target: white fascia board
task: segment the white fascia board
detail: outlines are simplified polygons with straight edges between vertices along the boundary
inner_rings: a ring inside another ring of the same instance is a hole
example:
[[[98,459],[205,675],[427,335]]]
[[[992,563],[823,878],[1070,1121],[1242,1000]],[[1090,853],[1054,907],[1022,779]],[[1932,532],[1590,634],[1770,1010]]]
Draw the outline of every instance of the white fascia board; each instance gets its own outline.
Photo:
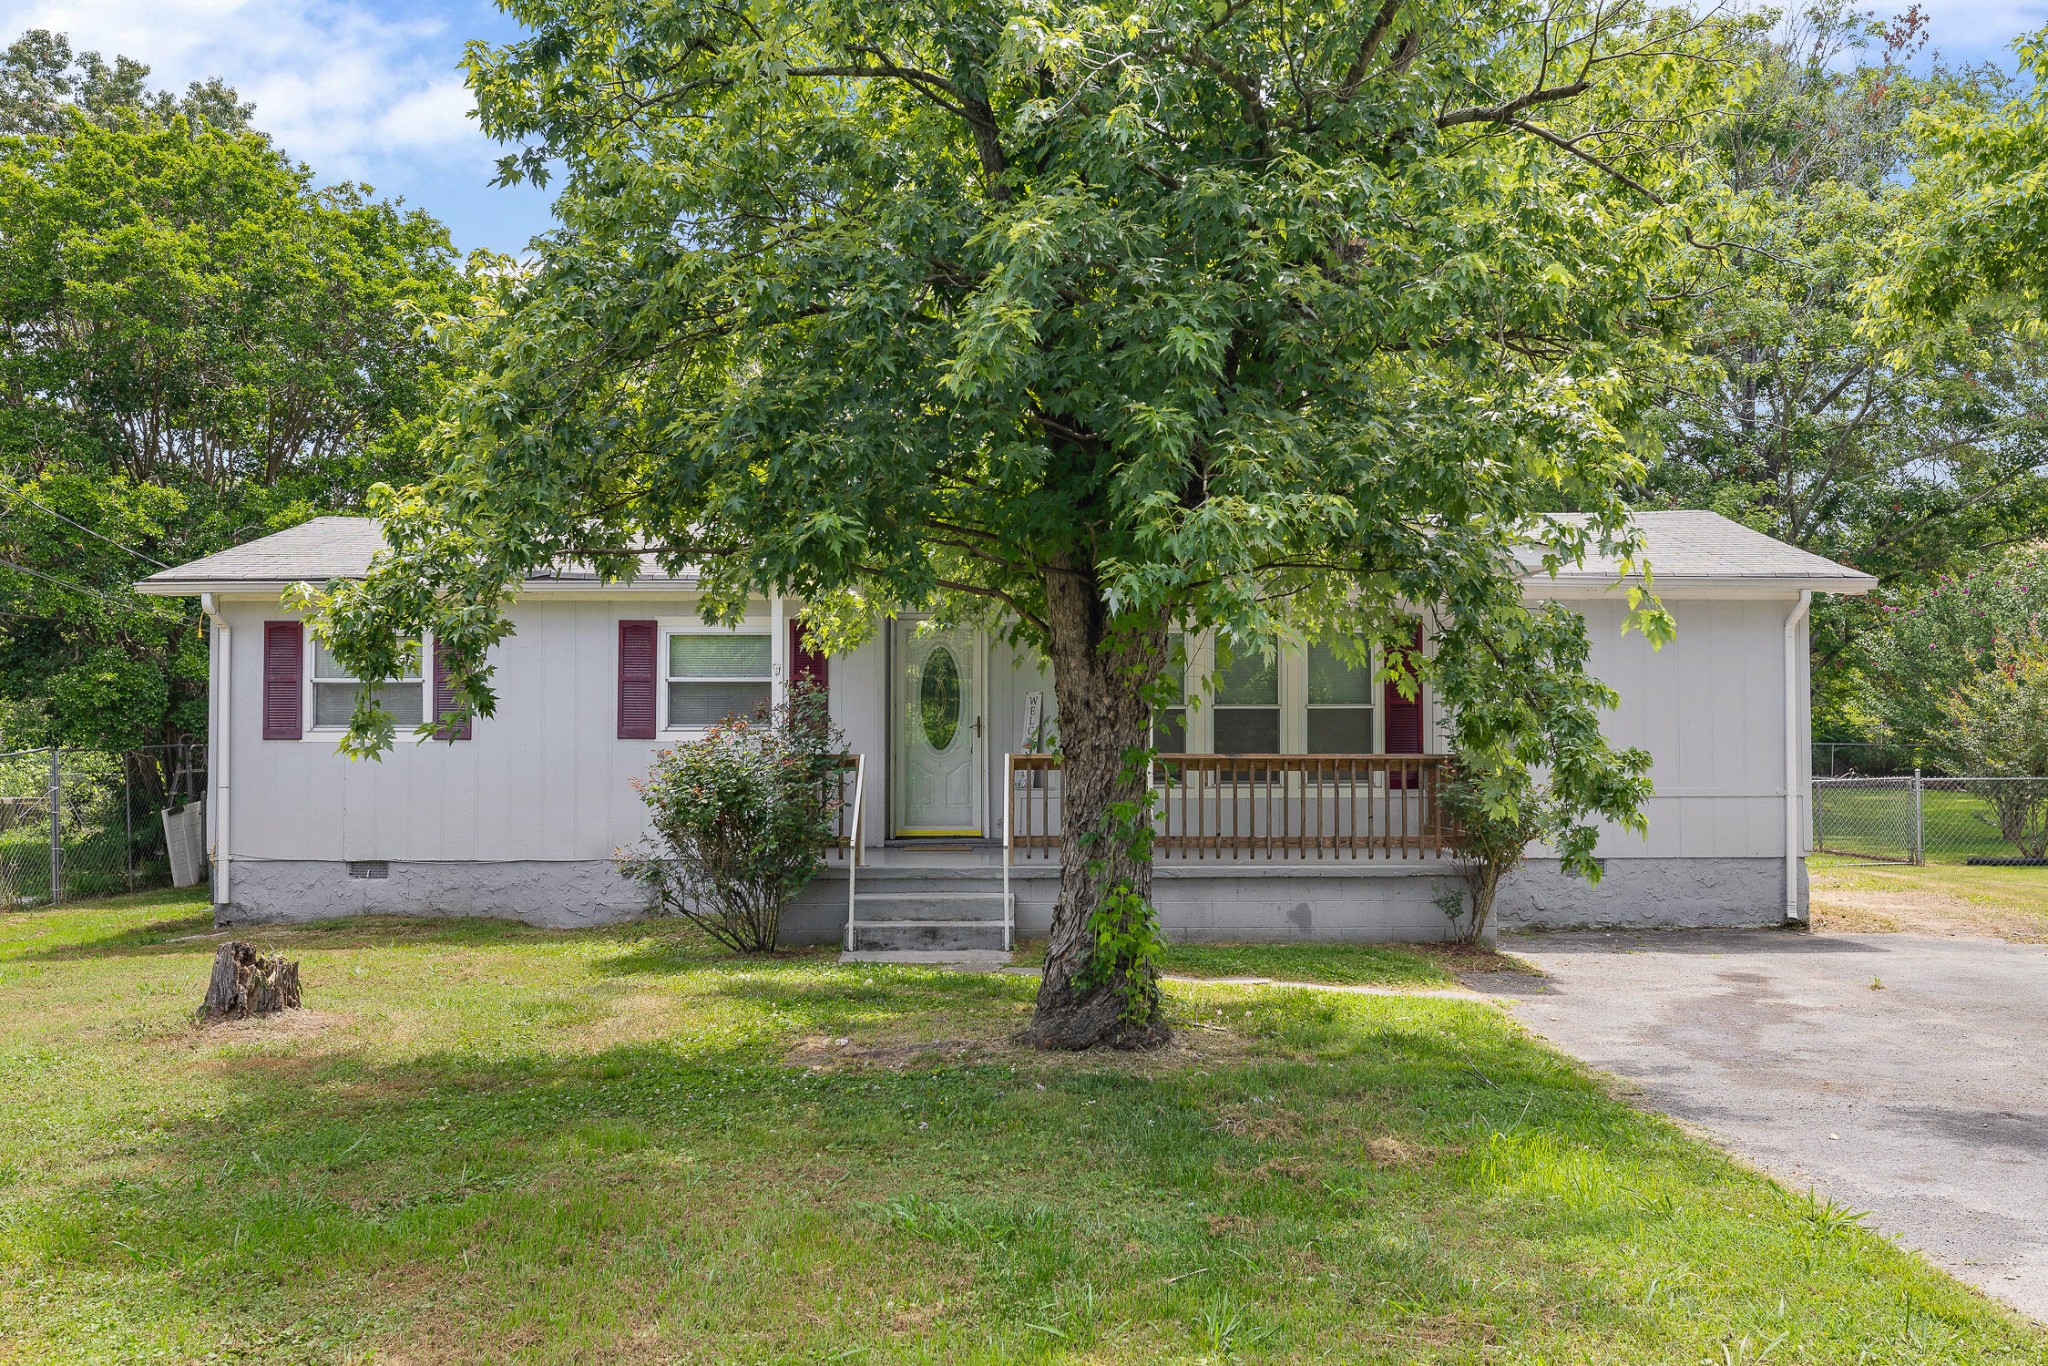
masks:
[[[1653,578],[1654,594],[1663,599],[1739,599],[1764,600],[1793,598],[1803,591],[1834,593],[1849,596],[1867,594],[1877,586],[1877,579],[1867,576],[1834,578],[1776,577],[1684,577],[1658,575]],[[1555,579],[1533,578],[1523,580],[1524,597],[1536,600],[1584,600],[1621,597],[1629,587],[1642,587],[1640,578],[1618,583],[1613,577],[1561,576]]]
[[[637,597],[654,594],[695,598],[702,594],[696,586],[684,586],[671,582],[602,583],[594,581],[531,580],[519,585],[516,596],[569,594],[596,597]],[[194,581],[138,582],[133,587],[138,594],[156,597],[192,597],[207,593],[230,597],[277,597],[300,582],[310,582],[318,586],[328,580],[289,580],[267,581],[244,580]]]

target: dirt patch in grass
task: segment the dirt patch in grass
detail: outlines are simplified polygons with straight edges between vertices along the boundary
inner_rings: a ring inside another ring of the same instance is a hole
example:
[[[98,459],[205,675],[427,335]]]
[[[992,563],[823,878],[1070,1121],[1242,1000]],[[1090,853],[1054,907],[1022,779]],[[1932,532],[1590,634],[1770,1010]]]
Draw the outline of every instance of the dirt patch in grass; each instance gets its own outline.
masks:
[[[1541,977],[1541,971],[1526,960],[1486,944],[1469,945],[1452,943],[1406,945],[1410,951],[1429,960],[1458,979],[1474,974],[1514,973]]]
[[[1810,873],[1811,916],[1814,929],[1869,933],[1915,933],[1936,935],[1997,937],[2019,942],[2048,942],[2048,917],[2026,902],[2048,893],[2048,870],[1837,865],[1814,867]],[[2025,883],[2039,882],[2039,889],[2019,882],[2014,875],[2034,874]]]
[[[1424,1165],[1432,1159],[1428,1149],[1404,1139],[1391,1135],[1381,1135],[1369,1139],[1365,1145],[1365,1152],[1377,1167],[1414,1167]]]
[[[833,1070],[868,1067],[897,1071],[928,1064],[959,1064],[973,1059],[988,1050],[985,1041],[969,1039],[947,1039],[918,1042],[869,1043],[857,1042],[848,1035],[831,1038],[806,1038],[791,1048],[785,1056],[786,1065],[817,1070]]]
[[[245,1043],[313,1037],[346,1023],[352,1018],[345,1013],[303,1008],[296,1008],[271,1014],[240,1019],[212,1020],[195,1019],[192,1026],[194,1035],[207,1041]]]
[[[1290,1110],[1276,1109],[1266,1106],[1241,1104],[1226,1107],[1216,1121],[1217,1130],[1232,1136],[1260,1141],[1289,1140],[1299,1137],[1308,1125],[1304,1117]]]

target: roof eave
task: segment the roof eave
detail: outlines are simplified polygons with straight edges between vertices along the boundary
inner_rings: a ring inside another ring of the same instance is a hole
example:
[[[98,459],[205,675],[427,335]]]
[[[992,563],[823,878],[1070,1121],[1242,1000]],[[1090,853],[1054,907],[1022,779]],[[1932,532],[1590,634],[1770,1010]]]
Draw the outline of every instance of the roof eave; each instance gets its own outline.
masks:
[[[1877,578],[1867,575],[1656,575],[1650,585],[1659,597],[1784,597],[1807,591],[1857,596],[1869,593],[1878,586]],[[1537,597],[1593,598],[1644,585],[1639,575],[1622,580],[1611,574],[1562,574],[1553,578],[1539,573],[1523,578],[1524,592]]]
[[[264,580],[228,579],[163,580],[153,578],[140,581],[132,585],[138,594],[155,597],[186,597],[209,593],[220,595],[274,597],[301,583],[325,583],[337,578],[357,578],[361,576],[336,575],[318,579]],[[664,580],[638,580],[630,582],[606,582],[595,580],[560,580],[551,578],[527,580],[520,587],[520,593],[545,595],[572,593],[603,595],[654,593],[698,593],[699,585],[692,581]]]

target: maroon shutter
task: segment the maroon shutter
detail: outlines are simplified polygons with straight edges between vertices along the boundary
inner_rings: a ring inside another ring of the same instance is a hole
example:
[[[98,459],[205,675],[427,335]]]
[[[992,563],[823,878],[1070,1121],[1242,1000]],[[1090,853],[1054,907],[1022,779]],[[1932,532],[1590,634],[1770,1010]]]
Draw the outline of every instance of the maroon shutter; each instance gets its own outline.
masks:
[[[657,733],[658,623],[651,620],[626,620],[619,623],[618,656],[618,739],[654,739]]]
[[[296,740],[302,737],[303,624],[298,621],[266,621],[264,625],[263,672],[263,738],[267,740]]]
[[[437,722],[448,713],[456,709],[458,704],[449,680],[449,672],[443,645],[438,640],[434,643],[432,689],[433,717]],[[472,739],[472,718],[465,710],[460,721],[452,725],[437,726],[434,738],[447,741]]]
[[[825,654],[810,650],[805,643],[802,619],[792,619],[790,623],[790,678],[792,682],[804,681],[822,689],[829,685],[829,667]]]
[[[1390,754],[1419,754],[1424,752],[1424,727],[1422,697],[1419,683],[1414,699],[1403,697],[1395,683],[1390,679],[1383,686],[1384,711],[1384,752]],[[1415,786],[1417,774],[1394,774],[1393,785],[1404,788]],[[1412,653],[1419,653],[1422,647],[1421,629],[1418,623]]]

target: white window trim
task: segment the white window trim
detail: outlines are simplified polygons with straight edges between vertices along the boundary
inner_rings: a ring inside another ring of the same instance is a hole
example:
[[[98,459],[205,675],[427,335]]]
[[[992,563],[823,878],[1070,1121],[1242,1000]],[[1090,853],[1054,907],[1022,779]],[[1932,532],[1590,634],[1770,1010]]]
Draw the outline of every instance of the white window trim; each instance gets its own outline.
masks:
[[[303,630],[302,699],[302,716],[301,741],[330,741],[347,733],[348,725],[321,725],[316,722],[317,684],[355,683],[360,685],[361,680],[352,678],[322,678],[317,676],[318,648],[313,630],[308,626]],[[420,663],[421,675],[417,681],[422,690],[421,716],[428,719],[432,711],[432,636],[423,632],[421,639]],[[400,685],[411,680],[397,679],[388,682]]]
[[[708,625],[699,620],[661,620],[657,622],[658,650],[657,667],[658,733],[664,736],[696,737],[710,731],[711,726],[672,726],[669,715],[671,682],[751,682],[752,678],[673,678],[669,675],[670,639],[677,636],[760,636],[769,640],[770,672],[761,679],[768,684],[771,707],[779,701],[781,661],[773,621],[750,614],[737,626]]]
[[[1187,640],[1186,740],[1189,754],[1215,754],[1214,719],[1218,704],[1213,700],[1217,670],[1215,633],[1206,631]],[[1278,647],[1278,703],[1280,714],[1280,754],[1307,754],[1307,720],[1309,712],[1307,670],[1308,646],[1301,642],[1282,642]],[[1384,753],[1386,712],[1380,679],[1372,673],[1372,753]],[[1367,668],[1377,666],[1376,655]]]
[[[1309,713],[1315,709],[1350,710],[1363,706],[1370,710],[1372,718],[1370,739],[1373,753],[1383,753],[1385,713],[1383,685],[1376,672],[1378,651],[1370,651],[1364,668],[1368,679],[1368,701],[1364,703],[1315,704],[1308,700],[1308,645],[1283,647],[1283,660],[1292,654],[1299,677],[1296,681],[1298,705],[1290,708],[1283,702],[1283,741],[1288,717],[1293,716],[1297,727],[1293,748],[1287,752],[1307,752],[1307,726]]]

